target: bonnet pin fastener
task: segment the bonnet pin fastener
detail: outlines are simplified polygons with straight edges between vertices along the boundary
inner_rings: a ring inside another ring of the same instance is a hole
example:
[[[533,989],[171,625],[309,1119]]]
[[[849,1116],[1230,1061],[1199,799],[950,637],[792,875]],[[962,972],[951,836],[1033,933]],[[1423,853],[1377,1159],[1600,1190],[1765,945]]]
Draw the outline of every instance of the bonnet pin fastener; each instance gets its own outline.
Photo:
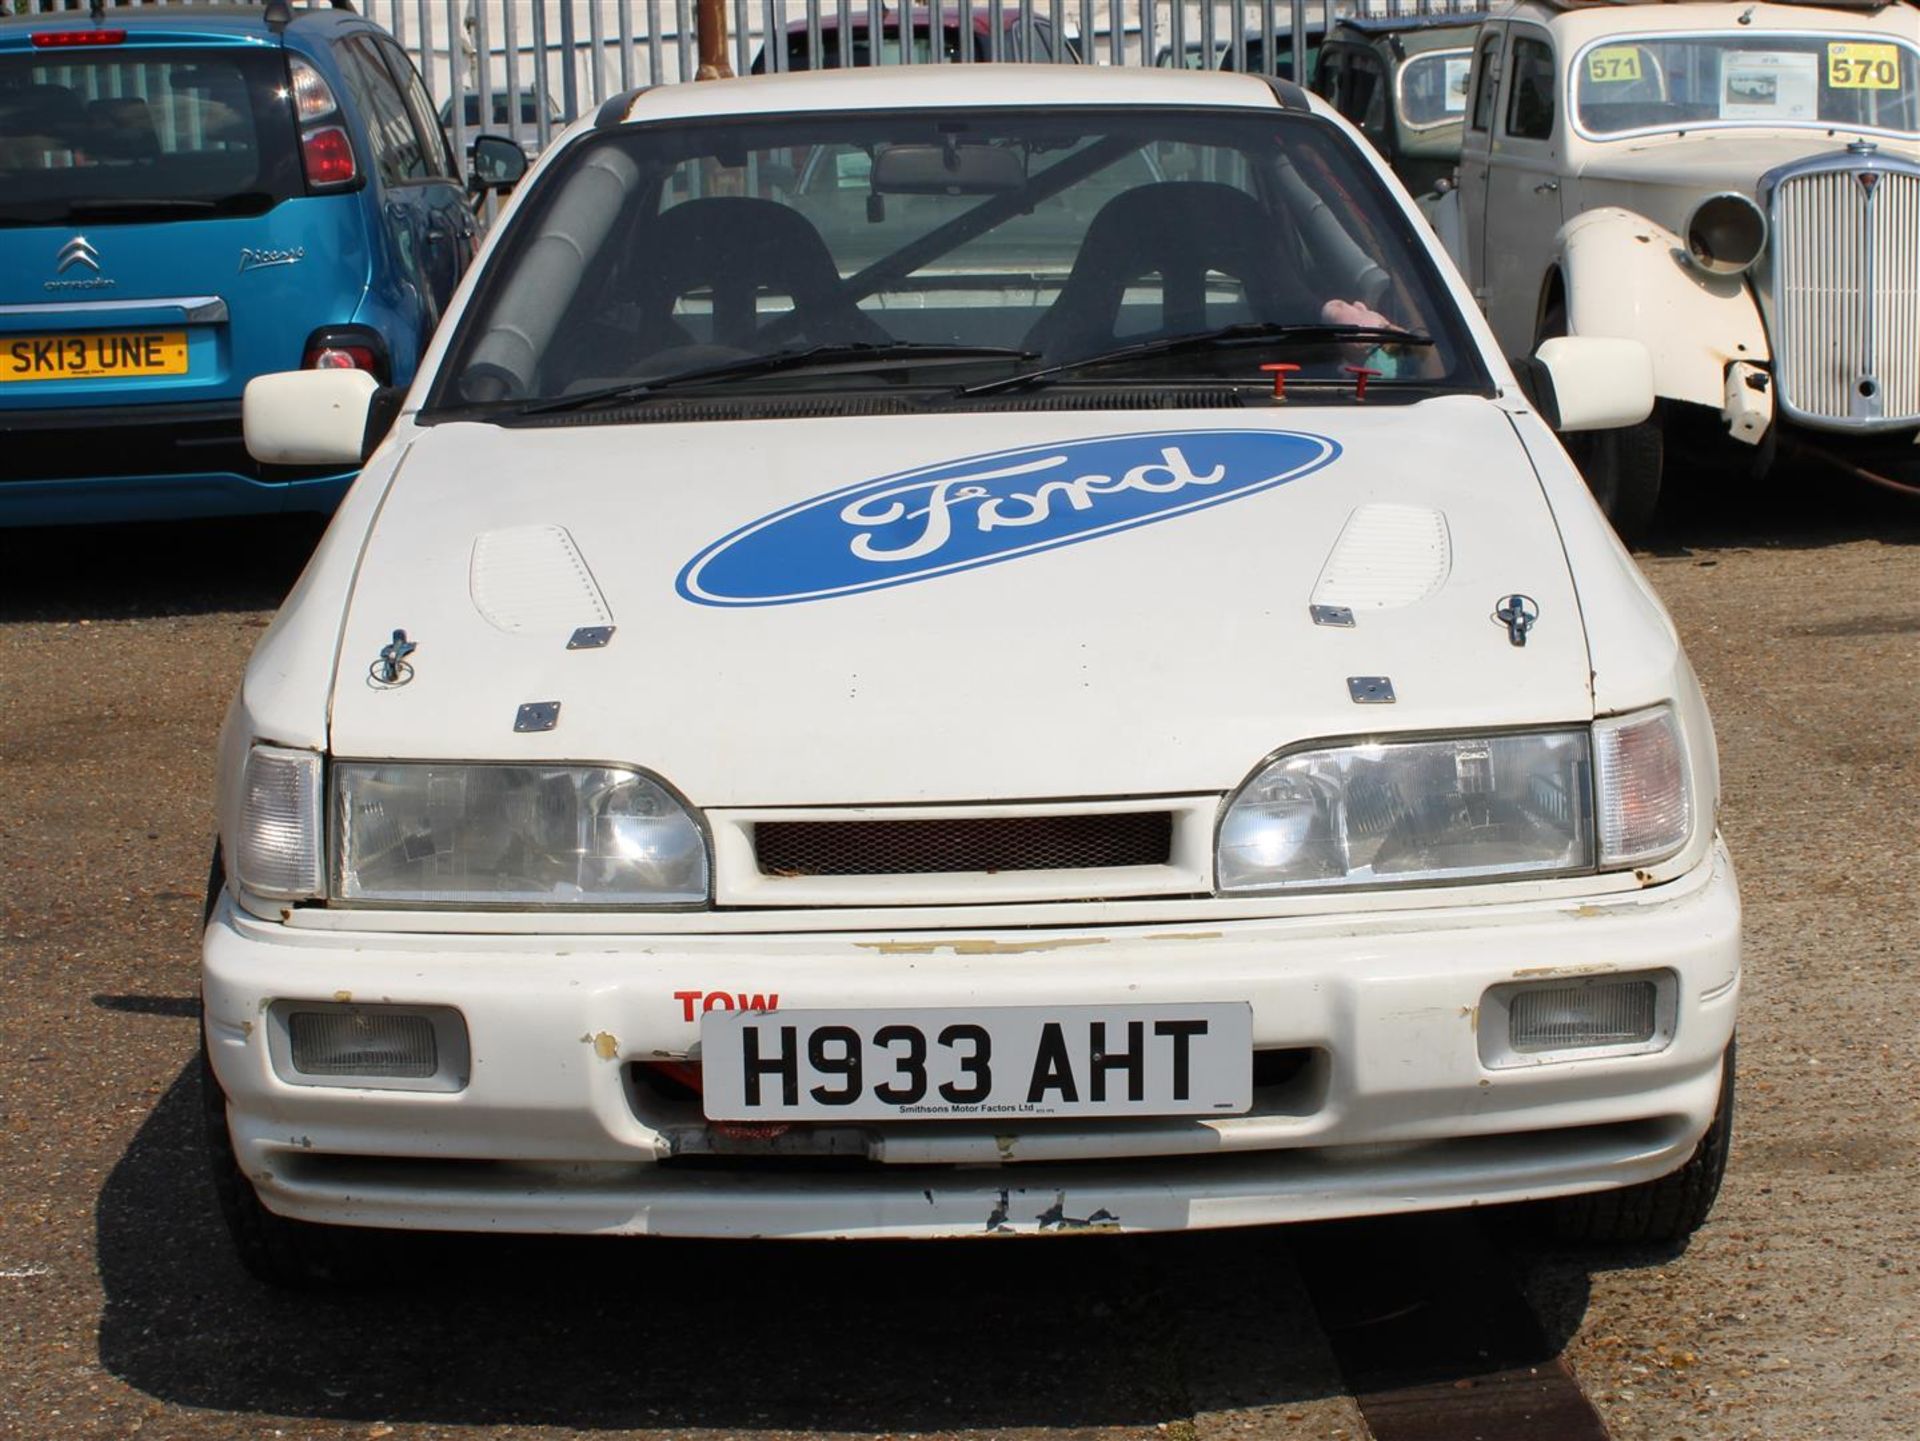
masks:
[[[369,669],[369,680],[378,686],[403,686],[413,678],[413,668],[407,659],[417,648],[417,643],[410,641],[403,629],[395,629],[389,644],[381,648],[378,658]]]
[[[1507,627],[1510,644],[1516,647],[1524,647],[1527,642],[1527,635],[1540,616],[1538,605],[1531,597],[1519,594],[1511,594],[1502,599],[1496,609],[1493,618]]]

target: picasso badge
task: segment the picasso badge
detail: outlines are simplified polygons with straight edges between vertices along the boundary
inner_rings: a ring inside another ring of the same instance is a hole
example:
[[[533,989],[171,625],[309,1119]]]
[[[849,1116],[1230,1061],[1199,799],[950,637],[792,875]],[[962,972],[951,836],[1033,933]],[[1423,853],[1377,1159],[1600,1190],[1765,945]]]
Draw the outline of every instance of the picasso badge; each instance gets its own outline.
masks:
[[[1071,441],[971,456],[864,481],[756,520],[707,547],[681,571],[676,588],[689,601],[712,606],[766,606],[817,600],[913,582],[1066,546],[1256,494],[1309,474],[1339,456],[1334,440],[1299,432],[1242,429],[1149,432]]]

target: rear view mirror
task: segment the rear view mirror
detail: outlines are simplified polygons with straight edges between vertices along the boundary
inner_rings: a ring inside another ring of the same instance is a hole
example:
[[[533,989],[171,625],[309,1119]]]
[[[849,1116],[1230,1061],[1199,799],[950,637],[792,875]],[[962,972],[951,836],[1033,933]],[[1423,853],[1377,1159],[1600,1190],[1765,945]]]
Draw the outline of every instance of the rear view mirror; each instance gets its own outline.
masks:
[[[508,138],[495,135],[479,135],[470,145],[468,189],[474,193],[510,191],[526,173],[527,157],[517,143]]]
[[[249,381],[244,391],[242,420],[245,445],[252,458],[270,465],[332,465],[344,468],[360,466],[368,451],[366,440],[376,395],[382,389],[370,373],[355,369],[318,369],[260,375]]]
[[[1553,338],[1543,342],[1536,353],[1532,388],[1536,406],[1556,431],[1563,433],[1624,428],[1642,423],[1651,413],[1655,401],[1651,354],[1643,344],[1634,340],[1582,336]]]
[[[1006,147],[981,144],[950,143],[945,145],[895,145],[879,152],[872,165],[871,182],[873,193],[912,195],[972,195],[991,194],[1018,189],[1026,184],[1026,169],[1021,154]]]

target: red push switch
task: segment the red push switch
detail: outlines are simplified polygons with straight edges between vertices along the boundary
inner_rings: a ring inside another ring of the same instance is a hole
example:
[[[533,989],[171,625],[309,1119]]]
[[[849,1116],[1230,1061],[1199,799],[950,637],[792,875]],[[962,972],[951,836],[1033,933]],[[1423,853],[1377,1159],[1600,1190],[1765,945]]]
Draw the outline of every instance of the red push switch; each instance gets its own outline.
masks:
[[[1356,388],[1355,400],[1364,401],[1370,379],[1384,374],[1381,370],[1358,365],[1346,365],[1341,368],[1354,376]]]
[[[1286,374],[1299,371],[1300,365],[1292,363],[1265,363],[1260,366],[1261,371],[1273,374],[1273,389],[1272,398],[1283,401],[1286,397],[1285,388]]]

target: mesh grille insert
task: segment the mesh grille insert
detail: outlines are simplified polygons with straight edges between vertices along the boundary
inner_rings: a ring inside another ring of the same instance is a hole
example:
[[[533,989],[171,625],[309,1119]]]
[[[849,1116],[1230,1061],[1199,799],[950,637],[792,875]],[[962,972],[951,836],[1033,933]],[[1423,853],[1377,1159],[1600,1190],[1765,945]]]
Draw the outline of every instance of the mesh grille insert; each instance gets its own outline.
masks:
[[[1168,811],[1108,814],[884,821],[762,822],[753,827],[759,872],[780,877],[1026,871],[1165,865],[1171,858],[1172,816]]]

